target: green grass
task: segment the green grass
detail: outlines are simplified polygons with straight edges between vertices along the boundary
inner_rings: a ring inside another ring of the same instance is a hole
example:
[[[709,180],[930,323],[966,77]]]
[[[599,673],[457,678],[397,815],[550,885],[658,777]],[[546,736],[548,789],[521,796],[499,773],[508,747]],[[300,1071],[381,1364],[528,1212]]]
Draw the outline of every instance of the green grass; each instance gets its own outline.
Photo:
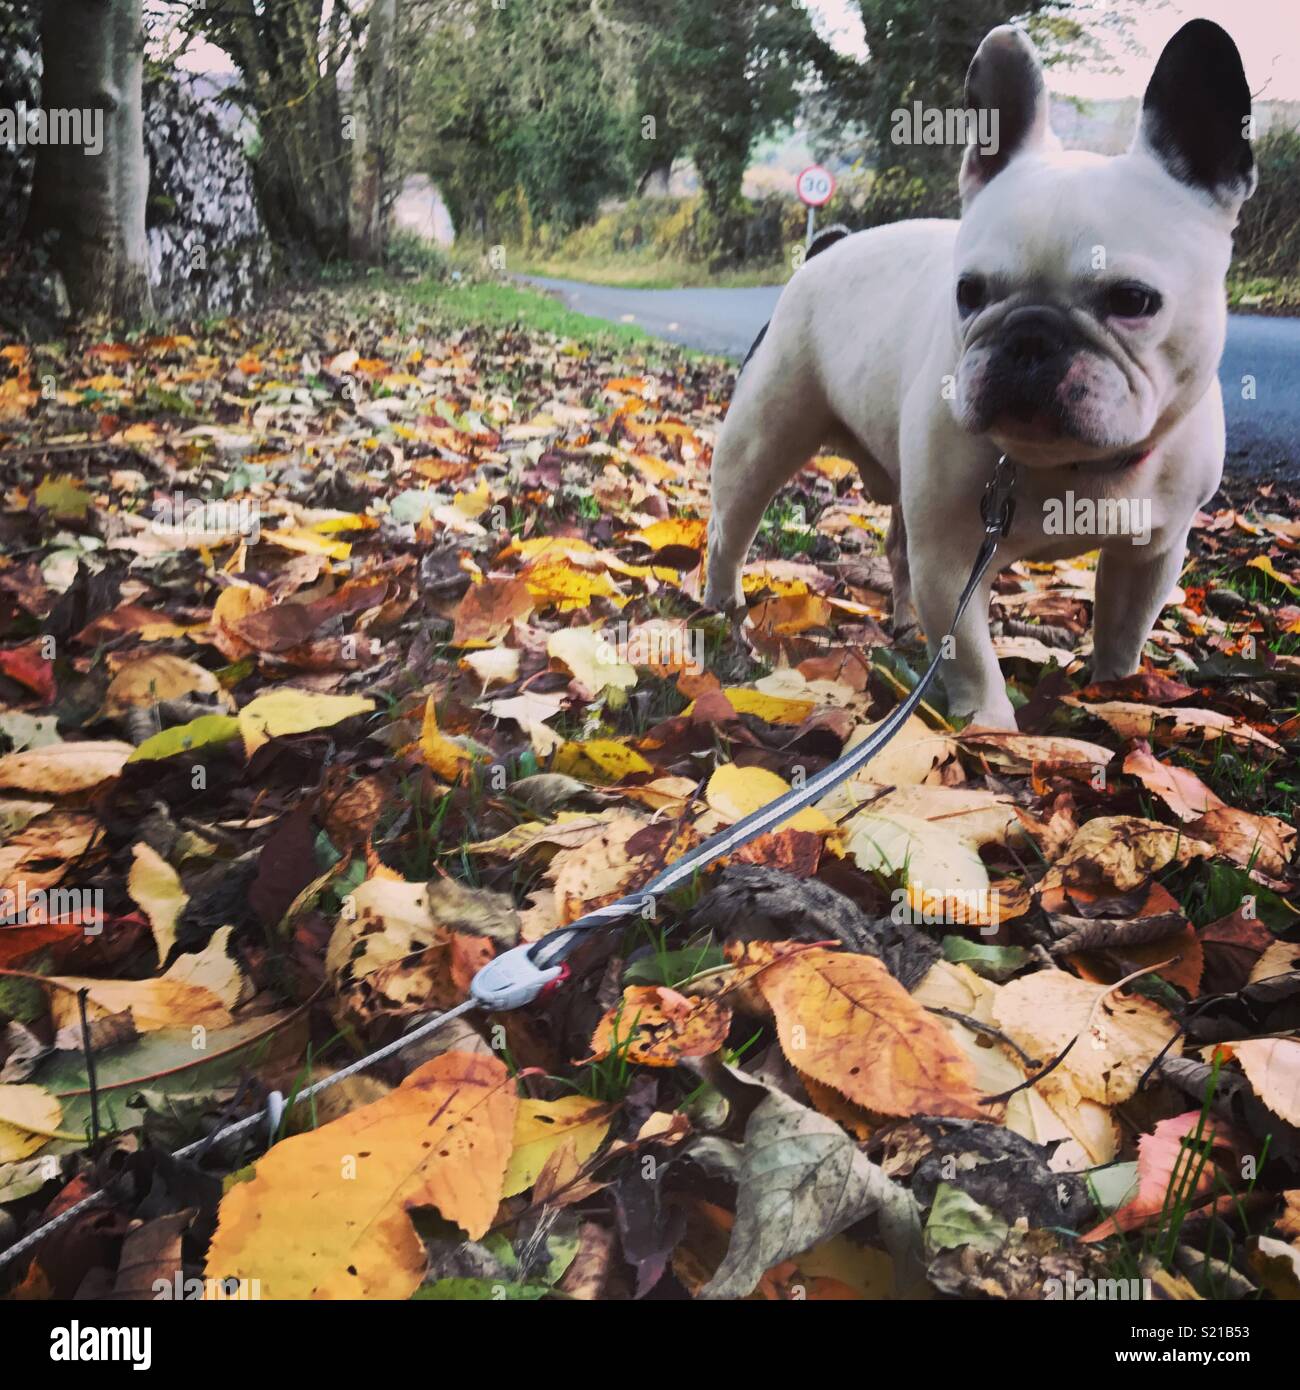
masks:
[[[1293,314],[1300,312],[1300,276],[1253,276],[1235,267],[1229,274],[1227,285],[1229,305],[1234,312],[1284,313]]]
[[[689,288],[699,287],[730,288],[781,285],[789,278],[792,269],[785,262],[777,262],[720,271],[713,270],[706,264],[656,256],[624,255],[596,258],[552,260],[542,256],[507,250],[507,264],[513,273],[579,280],[587,283],[642,289]]]
[[[377,287],[396,294],[440,320],[458,327],[516,328],[529,332],[550,334],[588,348],[622,348],[652,345],[659,342],[636,325],[616,324],[570,311],[558,299],[527,287],[502,282],[467,280],[458,282],[429,280],[405,281],[380,278]]]

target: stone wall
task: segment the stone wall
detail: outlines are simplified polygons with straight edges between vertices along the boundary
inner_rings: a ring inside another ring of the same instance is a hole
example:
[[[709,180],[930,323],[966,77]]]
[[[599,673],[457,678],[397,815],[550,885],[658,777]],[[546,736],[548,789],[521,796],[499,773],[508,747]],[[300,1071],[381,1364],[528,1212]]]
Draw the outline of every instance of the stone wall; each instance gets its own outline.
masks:
[[[270,246],[256,201],[251,168],[243,148],[244,125],[232,107],[202,79],[157,77],[148,80],[145,95],[145,139],[150,168],[148,238],[156,307],[162,312],[177,315],[237,312],[255,302],[267,282],[271,267]],[[10,6],[0,1],[0,109],[30,109],[40,106],[40,61],[32,5]],[[26,216],[35,156],[33,148],[0,143],[0,276],[21,266],[30,277],[31,263],[13,254]],[[20,289],[14,285],[12,299],[31,299],[31,283]]]

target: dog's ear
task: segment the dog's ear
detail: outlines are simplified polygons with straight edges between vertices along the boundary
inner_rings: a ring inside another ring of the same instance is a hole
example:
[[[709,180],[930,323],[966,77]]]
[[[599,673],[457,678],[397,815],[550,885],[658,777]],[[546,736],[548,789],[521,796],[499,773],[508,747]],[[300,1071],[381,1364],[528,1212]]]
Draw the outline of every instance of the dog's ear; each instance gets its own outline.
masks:
[[[1202,18],[1186,23],[1167,44],[1158,61],[1144,97],[1140,124],[1134,145],[1156,159],[1172,177],[1204,194],[1235,215],[1241,204],[1254,191],[1257,175],[1249,138],[1251,131],[1251,98],[1237,47],[1230,36],[1218,25]]]
[[[1008,24],[992,29],[980,44],[966,76],[965,106],[977,113],[990,112],[989,124],[980,131],[988,137],[983,144],[978,137],[965,149],[958,185],[964,202],[968,202],[1020,152],[1056,144],[1049,125],[1049,100],[1037,51],[1023,30]]]

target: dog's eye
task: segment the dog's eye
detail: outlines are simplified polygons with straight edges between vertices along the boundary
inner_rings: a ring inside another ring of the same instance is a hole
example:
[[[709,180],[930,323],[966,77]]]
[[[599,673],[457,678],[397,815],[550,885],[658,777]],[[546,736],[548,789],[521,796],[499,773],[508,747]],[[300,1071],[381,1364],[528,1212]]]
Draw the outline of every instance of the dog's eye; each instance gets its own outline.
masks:
[[[986,285],[982,277],[975,275],[961,275],[957,283],[956,294],[959,310],[963,315],[974,312],[985,304],[987,295]]]
[[[1108,316],[1124,318],[1143,318],[1153,316],[1161,306],[1161,297],[1157,292],[1144,285],[1134,283],[1112,286],[1107,293],[1106,307]]]

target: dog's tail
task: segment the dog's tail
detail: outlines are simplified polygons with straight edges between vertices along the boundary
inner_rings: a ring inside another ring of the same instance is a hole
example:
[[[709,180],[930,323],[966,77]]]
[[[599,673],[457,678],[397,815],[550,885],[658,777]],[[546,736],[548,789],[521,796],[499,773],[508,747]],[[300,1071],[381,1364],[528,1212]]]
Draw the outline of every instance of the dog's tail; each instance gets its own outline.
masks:
[[[808,247],[804,258],[805,262],[851,234],[850,229],[842,224],[836,224],[817,233]],[[742,373],[764,339],[770,324],[770,320],[760,331],[750,348],[740,368]]]

